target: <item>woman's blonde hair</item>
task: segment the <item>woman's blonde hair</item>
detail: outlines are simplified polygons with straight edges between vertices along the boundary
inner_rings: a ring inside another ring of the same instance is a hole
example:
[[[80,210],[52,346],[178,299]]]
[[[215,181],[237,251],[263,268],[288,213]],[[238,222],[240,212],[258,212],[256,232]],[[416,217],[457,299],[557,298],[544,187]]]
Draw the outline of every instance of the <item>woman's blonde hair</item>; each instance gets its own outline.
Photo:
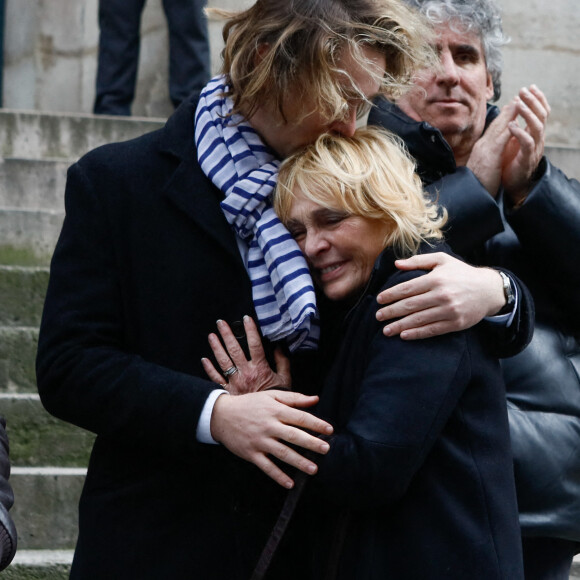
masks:
[[[388,226],[384,246],[392,247],[397,257],[407,257],[416,253],[421,242],[443,238],[442,229],[446,221],[446,211],[426,198],[419,178],[415,172],[415,164],[398,137],[378,127],[367,127],[359,129],[352,138],[323,134],[311,145],[287,158],[281,165],[273,201],[274,208],[283,223],[287,224],[296,192],[299,192],[315,203],[323,207],[342,210],[349,215],[382,221]]]
[[[273,103],[284,119],[284,100],[291,89],[294,98],[308,97],[313,110],[304,112],[304,117],[315,110],[328,121],[342,119],[348,112],[348,101],[354,98],[366,101],[365,96],[346,72],[340,68],[339,59],[347,50],[357,63],[372,74],[372,68],[362,49],[372,48],[385,55],[387,63],[386,75],[376,73],[382,94],[394,97],[409,83],[414,71],[437,61],[429,45],[429,29],[421,16],[398,0],[258,0],[253,6],[239,14],[213,8],[206,11],[211,15],[228,18],[223,30],[225,45],[223,52],[223,73],[227,76],[234,105],[233,113],[243,113],[248,119],[265,100]]]

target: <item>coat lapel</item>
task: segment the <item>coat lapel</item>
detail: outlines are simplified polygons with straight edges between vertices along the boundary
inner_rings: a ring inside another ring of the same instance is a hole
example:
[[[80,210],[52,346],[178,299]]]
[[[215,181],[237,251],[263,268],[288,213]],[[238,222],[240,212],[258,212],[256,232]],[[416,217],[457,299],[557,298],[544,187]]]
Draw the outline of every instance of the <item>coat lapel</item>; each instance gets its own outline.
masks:
[[[167,122],[161,142],[161,151],[179,158],[179,164],[167,183],[163,193],[176,207],[182,211],[234,258],[239,261],[240,255],[235,236],[223,213],[219,204],[223,196],[222,192],[209,181],[198,164],[194,139],[194,117],[197,101],[190,101],[182,104]]]

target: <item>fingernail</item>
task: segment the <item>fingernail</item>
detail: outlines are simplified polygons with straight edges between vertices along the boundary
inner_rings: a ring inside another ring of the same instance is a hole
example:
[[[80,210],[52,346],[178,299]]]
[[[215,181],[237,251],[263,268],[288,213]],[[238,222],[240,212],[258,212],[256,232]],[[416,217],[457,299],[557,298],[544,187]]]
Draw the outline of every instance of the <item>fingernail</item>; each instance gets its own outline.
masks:
[[[223,324],[223,320],[222,319],[218,319],[216,322],[217,325],[219,326]]]
[[[326,453],[330,448],[331,447],[327,444],[329,443],[325,443],[321,445],[321,451],[322,451]]]
[[[386,336],[390,336],[392,332],[392,331],[391,327],[388,326],[383,329],[383,334]]]
[[[284,484],[287,489],[292,489],[293,485],[294,485],[292,481],[286,481],[288,482],[284,482],[286,483]]]
[[[376,314],[376,318],[378,321],[382,321],[383,319],[383,315],[381,311],[378,311]]]
[[[317,468],[317,466],[315,465],[309,465],[307,468],[308,473],[313,474],[316,472]]]

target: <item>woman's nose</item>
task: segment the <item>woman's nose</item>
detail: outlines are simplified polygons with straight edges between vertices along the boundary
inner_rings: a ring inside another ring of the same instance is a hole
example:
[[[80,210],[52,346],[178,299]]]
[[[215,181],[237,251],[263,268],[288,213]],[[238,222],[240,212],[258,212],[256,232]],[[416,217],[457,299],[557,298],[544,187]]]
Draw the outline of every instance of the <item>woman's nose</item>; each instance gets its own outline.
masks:
[[[328,249],[329,245],[327,240],[325,236],[320,232],[306,234],[304,241],[304,246],[302,249],[305,255],[309,258],[314,258],[322,252]]]

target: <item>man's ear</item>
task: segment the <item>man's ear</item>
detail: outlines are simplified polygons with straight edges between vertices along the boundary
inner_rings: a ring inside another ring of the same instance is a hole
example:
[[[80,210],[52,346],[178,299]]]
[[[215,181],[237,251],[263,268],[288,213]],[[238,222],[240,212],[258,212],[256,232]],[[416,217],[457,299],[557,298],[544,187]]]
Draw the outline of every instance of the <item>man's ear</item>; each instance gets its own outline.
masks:
[[[491,101],[494,95],[494,89],[492,77],[490,73],[488,71],[487,75],[486,92],[486,101]]]
[[[257,48],[254,60],[254,65],[257,67],[269,52],[271,47],[270,43],[260,43]]]

